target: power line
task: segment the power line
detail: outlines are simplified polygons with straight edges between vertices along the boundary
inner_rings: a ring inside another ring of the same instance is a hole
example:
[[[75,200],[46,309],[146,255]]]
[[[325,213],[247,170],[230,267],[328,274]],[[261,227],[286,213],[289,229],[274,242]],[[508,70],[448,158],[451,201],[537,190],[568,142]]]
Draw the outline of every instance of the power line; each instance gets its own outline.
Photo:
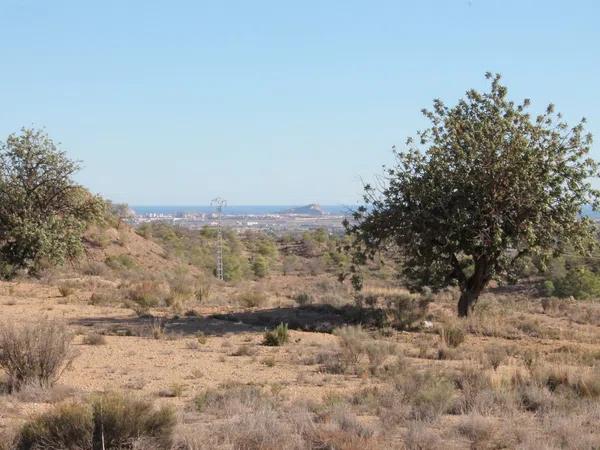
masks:
[[[223,244],[222,225],[221,221],[223,208],[226,206],[226,200],[222,198],[218,197],[211,201],[211,206],[215,207],[217,218],[217,235],[216,258],[216,275],[217,279],[222,281],[224,279],[223,262]]]

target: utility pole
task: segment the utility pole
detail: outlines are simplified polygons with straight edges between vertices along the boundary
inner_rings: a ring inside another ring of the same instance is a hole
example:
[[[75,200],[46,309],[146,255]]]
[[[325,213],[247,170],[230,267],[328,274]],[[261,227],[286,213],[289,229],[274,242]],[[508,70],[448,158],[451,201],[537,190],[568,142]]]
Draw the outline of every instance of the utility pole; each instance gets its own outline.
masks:
[[[211,201],[211,206],[214,206],[217,217],[217,236],[216,259],[216,273],[217,279],[222,281],[224,279],[223,264],[223,244],[222,225],[221,221],[223,208],[226,206],[226,200],[218,197]]]

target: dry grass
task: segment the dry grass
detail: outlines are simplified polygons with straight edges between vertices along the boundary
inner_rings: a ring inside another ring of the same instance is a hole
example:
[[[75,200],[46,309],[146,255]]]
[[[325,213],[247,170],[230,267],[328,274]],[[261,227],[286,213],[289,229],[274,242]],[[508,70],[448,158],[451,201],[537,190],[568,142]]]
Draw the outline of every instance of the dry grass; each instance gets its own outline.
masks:
[[[260,346],[262,336],[279,322],[292,323],[309,310],[320,314],[319,306],[299,307],[298,293],[306,293],[317,306],[330,296],[346,303],[351,297],[333,282],[324,282],[325,276],[268,278],[252,284],[219,284],[208,302],[194,304],[193,313],[177,315],[166,306],[167,295],[182,295],[185,287],[167,286],[168,277],[152,279],[146,274],[134,279],[130,271],[123,283],[82,280],[67,305],[56,298],[56,286],[12,284],[12,294],[2,285],[3,303],[15,302],[5,313],[13,324],[38,311],[73,323],[84,345],[77,346],[81,355],[60,380],[75,389],[49,388],[22,383],[20,392],[0,395],[0,427],[16,434],[31,412],[55,411],[51,404],[89,407],[88,393],[113,387],[133,391],[138,395],[176,408],[179,423],[172,440],[175,448],[200,449],[351,449],[408,448],[412,449],[571,448],[594,449],[599,447],[600,352],[597,347],[600,334],[595,322],[599,304],[591,300],[583,304],[550,302],[543,306],[539,298],[529,298],[523,294],[485,294],[472,316],[465,320],[454,319],[455,292],[447,291],[431,296],[425,315],[411,319],[412,308],[396,308],[396,312],[407,311],[407,317],[368,323],[361,314],[382,311],[389,318],[385,299],[400,295],[420,299],[379,281],[377,287],[367,287],[361,298],[363,309],[345,305],[354,312],[328,328],[340,327],[332,334],[304,331],[297,325],[285,346]],[[158,301],[143,310],[152,316],[138,317],[129,310],[117,306],[119,296],[139,288],[140,300],[155,295]],[[212,315],[241,311],[254,318],[270,314],[270,306],[279,305],[277,320],[264,325],[220,320]],[[148,437],[132,441],[130,448],[164,448]],[[376,328],[407,320],[412,326]],[[107,299],[87,302],[93,292],[100,293]],[[185,295],[192,301],[196,295],[189,289]],[[433,323],[423,327],[421,317]]]
[[[74,355],[71,346],[72,335],[67,329],[65,325],[59,322],[43,319],[21,325],[3,324],[0,328],[0,366],[6,373],[9,392],[18,391],[25,385],[34,384],[43,387],[49,387],[53,385],[72,360]]]

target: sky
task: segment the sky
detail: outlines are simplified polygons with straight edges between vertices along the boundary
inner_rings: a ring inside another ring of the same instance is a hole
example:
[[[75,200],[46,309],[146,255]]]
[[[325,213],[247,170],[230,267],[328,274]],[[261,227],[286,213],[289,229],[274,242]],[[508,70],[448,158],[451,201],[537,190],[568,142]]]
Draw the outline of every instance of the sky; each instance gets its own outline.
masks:
[[[393,1],[183,1],[123,0],[84,1],[0,0],[0,140],[24,126],[42,127],[74,159],[83,161],[76,180],[106,198],[135,205],[179,205],[206,204],[219,195],[233,205],[284,204],[354,204],[361,199],[362,184],[382,172],[381,165],[393,163],[391,148],[428,125],[419,111],[438,97],[451,105],[470,88],[486,89],[485,71],[500,72],[513,99],[531,98],[534,113],[552,101],[571,124],[586,116],[589,130],[600,140],[600,1],[453,0]],[[600,160],[600,149],[596,143],[592,154]]]

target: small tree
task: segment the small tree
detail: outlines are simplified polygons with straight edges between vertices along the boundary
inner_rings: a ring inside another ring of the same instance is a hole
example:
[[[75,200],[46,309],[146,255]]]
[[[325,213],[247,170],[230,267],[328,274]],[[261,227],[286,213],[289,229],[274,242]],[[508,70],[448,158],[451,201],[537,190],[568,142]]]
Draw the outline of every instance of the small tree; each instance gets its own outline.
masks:
[[[0,143],[0,268],[5,276],[9,276],[19,269],[37,270],[43,261],[53,264],[62,262],[77,255],[82,248],[81,237],[89,221],[101,216],[104,203],[70,179],[79,167],[65,155],[43,131],[31,129],[22,129],[20,134],[11,134],[4,143]]]
[[[379,189],[366,185],[365,205],[354,213],[355,223],[346,225],[348,232],[355,237],[353,283],[359,287],[361,283],[357,267],[376,255],[377,250],[391,247],[397,249],[404,276],[413,288],[426,285],[436,289],[455,282],[460,287],[461,295],[458,304],[458,314],[465,317],[474,306],[481,292],[493,277],[513,277],[516,264],[526,256],[534,257],[543,265],[550,256],[559,254],[566,248],[584,252],[596,245],[596,229],[591,220],[581,215],[584,205],[598,205],[599,193],[590,187],[589,178],[599,175],[597,163],[587,157],[592,142],[591,135],[584,133],[585,118],[574,127],[568,127],[550,104],[545,112],[532,119],[526,111],[530,100],[517,104],[507,99],[507,88],[500,83],[500,76],[487,73],[485,77],[491,80],[490,91],[482,93],[470,89],[455,107],[447,107],[441,100],[434,100],[434,111],[422,111],[432,124],[430,128],[418,133],[419,141],[407,140],[407,151],[400,152],[394,149],[398,163],[387,171]]]

